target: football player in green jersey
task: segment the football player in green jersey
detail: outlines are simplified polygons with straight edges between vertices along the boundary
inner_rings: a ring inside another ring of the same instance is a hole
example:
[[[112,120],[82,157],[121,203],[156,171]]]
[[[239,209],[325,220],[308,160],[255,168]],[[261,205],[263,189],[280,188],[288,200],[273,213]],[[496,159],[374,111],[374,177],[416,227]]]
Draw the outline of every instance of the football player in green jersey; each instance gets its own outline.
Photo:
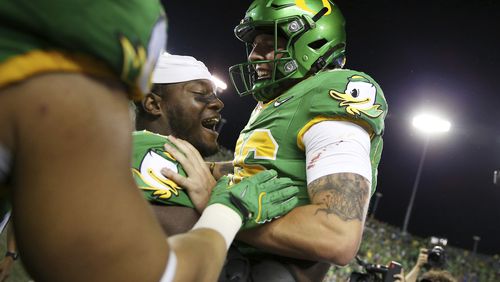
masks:
[[[268,281],[282,281],[283,277],[298,281],[322,281],[330,263],[344,265],[351,261],[359,247],[370,197],[376,187],[377,167],[380,160],[385,117],[387,113],[387,104],[382,91],[378,84],[367,74],[352,70],[344,69],[346,40],[344,26],[344,19],[338,7],[328,0],[254,0],[241,23],[235,27],[235,36],[247,45],[248,61],[230,68],[232,80],[240,95],[252,94],[258,103],[236,143],[233,182],[237,182],[266,169],[275,169],[280,177],[290,177],[301,190],[299,194],[300,202],[294,210],[276,221],[239,234],[239,239],[261,250],[256,265],[262,270],[264,252],[271,254],[267,256],[284,264],[281,269],[290,269],[290,275],[271,270],[277,268],[275,262],[261,279]]]
[[[213,154],[218,151],[216,126],[220,120],[220,114],[223,104],[216,94],[216,87],[212,80],[212,76],[204,64],[192,57],[164,53],[160,57],[153,73],[153,88],[140,102],[136,102],[135,121],[136,131],[133,136],[133,171],[136,182],[143,192],[146,198],[152,205],[154,211],[167,234],[175,234],[187,232],[198,219],[208,200],[209,195],[215,181],[202,158]],[[184,158],[183,154],[176,154],[177,150],[172,151],[173,156],[165,150],[164,145],[173,143],[190,157]],[[161,168],[168,168],[173,172],[179,172],[184,177],[169,174],[167,179],[161,173]],[[189,178],[185,178],[186,174],[185,169],[190,169]],[[180,158],[184,161],[182,167],[176,160]],[[171,135],[170,140],[165,137]]]
[[[243,223],[252,225],[271,218],[285,211],[272,208],[273,200],[291,198],[294,188],[276,191],[275,172],[263,173],[241,185],[233,185],[229,190],[227,182],[221,180],[215,188],[204,212],[193,230],[185,234],[167,238],[139,192],[130,173],[131,127],[129,120],[128,98],[139,98],[148,90],[151,71],[166,40],[166,20],[159,2],[155,0],[106,1],[16,0],[5,0],[0,6],[0,207],[3,216],[5,203],[11,202],[16,241],[28,271],[35,281],[211,281],[217,278],[230,242]],[[263,191],[255,191],[255,186],[259,186]]]
[[[204,64],[189,56],[182,56],[165,53],[160,56],[153,73],[153,88],[142,100],[136,103],[135,116],[136,131],[133,136],[133,158],[132,169],[135,180],[147,200],[152,203],[154,211],[167,234],[177,234],[186,232],[192,228],[207,205],[212,190],[216,182],[202,157],[212,155],[218,151],[216,126],[220,119],[220,111],[223,107],[223,102],[216,96],[216,87],[210,73]],[[267,185],[284,186],[292,184],[289,179],[274,179],[266,182]],[[290,206],[291,202],[281,203],[275,200],[275,208],[279,209],[281,205]],[[255,189],[260,189],[258,184]]]

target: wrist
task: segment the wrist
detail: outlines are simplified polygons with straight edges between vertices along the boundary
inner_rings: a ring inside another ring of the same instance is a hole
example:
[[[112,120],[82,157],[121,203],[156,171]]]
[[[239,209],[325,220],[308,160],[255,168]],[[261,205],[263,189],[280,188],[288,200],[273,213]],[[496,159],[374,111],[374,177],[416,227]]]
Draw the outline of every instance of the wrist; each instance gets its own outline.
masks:
[[[13,260],[17,260],[18,259],[18,255],[17,252],[14,252],[8,251],[5,253],[5,257],[9,257]]]
[[[242,225],[242,221],[240,216],[237,212],[230,208],[224,205],[220,204],[211,204],[205,209],[197,223],[196,223],[192,229],[207,228],[212,229],[219,233],[224,239],[226,244],[227,249],[228,249],[236,234]]]

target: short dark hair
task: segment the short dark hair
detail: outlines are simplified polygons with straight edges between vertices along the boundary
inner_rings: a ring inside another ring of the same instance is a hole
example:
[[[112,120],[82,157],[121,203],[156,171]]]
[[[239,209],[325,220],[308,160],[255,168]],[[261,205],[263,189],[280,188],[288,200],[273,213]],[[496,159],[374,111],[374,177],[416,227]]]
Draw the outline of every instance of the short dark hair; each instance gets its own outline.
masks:
[[[156,83],[152,85],[150,92],[151,92],[160,96],[163,97],[163,89],[164,88],[160,87],[168,84],[158,84]]]
[[[156,84],[153,84],[150,90],[150,93],[153,93],[163,98],[164,92],[163,87],[160,87],[168,84],[160,84],[154,83]],[[134,102],[135,106],[135,113],[137,117],[146,113],[142,105],[142,100],[139,100]]]

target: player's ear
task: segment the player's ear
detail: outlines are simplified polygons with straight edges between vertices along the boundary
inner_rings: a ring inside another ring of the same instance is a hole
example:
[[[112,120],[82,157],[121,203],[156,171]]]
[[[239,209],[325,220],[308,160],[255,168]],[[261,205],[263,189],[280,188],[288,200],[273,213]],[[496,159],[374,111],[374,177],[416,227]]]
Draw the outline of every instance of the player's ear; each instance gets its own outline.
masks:
[[[161,106],[162,97],[158,95],[153,93],[149,93],[147,94],[146,94],[142,101],[142,106],[145,112],[149,114],[154,116],[158,116],[162,115]]]

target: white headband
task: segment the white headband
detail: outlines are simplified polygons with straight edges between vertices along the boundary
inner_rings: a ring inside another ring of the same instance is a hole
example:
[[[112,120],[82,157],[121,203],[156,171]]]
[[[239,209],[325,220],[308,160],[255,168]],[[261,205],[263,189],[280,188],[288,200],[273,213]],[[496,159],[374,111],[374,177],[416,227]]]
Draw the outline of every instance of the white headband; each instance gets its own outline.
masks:
[[[188,56],[173,55],[166,53],[161,54],[153,73],[152,82],[156,84],[185,82],[193,80],[204,79],[212,81],[212,76],[203,62],[196,60],[194,57]]]

